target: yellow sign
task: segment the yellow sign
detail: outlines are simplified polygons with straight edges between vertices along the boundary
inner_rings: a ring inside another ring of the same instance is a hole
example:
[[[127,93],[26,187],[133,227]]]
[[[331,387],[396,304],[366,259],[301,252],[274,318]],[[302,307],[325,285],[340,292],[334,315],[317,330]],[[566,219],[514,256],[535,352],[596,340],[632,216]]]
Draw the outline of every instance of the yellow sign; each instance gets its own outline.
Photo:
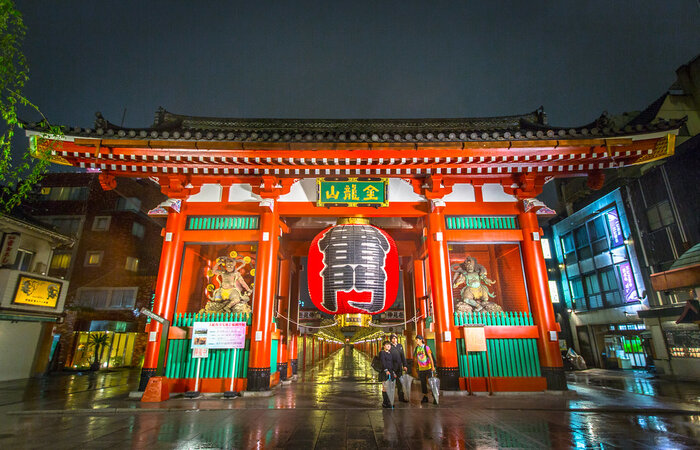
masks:
[[[62,283],[55,281],[32,277],[24,275],[20,275],[18,281],[13,303],[35,306],[55,308],[59,300]]]

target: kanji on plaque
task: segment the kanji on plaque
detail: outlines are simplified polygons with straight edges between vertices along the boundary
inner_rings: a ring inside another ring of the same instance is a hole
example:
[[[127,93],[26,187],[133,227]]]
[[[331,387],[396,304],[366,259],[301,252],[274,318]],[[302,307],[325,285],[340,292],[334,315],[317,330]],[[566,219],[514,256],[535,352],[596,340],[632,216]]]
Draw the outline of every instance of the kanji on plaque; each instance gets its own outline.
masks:
[[[388,179],[383,179],[379,178],[371,179],[350,178],[344,179],[335,179],[317,178],[318,190],[318,195],[317,206],[388,206]]]

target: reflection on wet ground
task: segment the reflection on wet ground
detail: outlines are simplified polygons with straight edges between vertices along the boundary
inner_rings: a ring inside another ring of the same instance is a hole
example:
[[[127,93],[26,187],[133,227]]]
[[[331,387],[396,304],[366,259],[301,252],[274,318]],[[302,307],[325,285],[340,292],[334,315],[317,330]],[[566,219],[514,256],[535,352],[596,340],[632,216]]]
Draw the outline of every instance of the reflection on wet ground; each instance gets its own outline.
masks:
[[[567,378],[570,383],[582,384],[604,388],[620,390],[633,393],[692,403],[700,405],[700,383],[687,381],[671,381],[651,375],[645,371],[636,370],[620,371],[615,371],[596,369],[589,369],[582,371],[569,372]]]
[[[276,448],[643,448],[698,448],[700,432],[700,413],[696,405],[679,401],[667,401],[623,391],[603,390],[589,384],[575,382],[570,393],[486,396],[443,396],[440,405],[421,404],[418,383],[414,384],[410,404],[398,403],[395,410],[380,409],[380,390],[366,356],[355,351],[340,351],[300,374],[297,382],[277,388],[273,397],[199,400],[173,399],[161,404],[143,404],[125,399],[125,392],[138,382],[138,373],[92,374],[93,382],[79,377],[71,382],[55,378],[45,382],[45,391],[29,382],[24,393],[21,383],[12,388],[0,383],[0,411],[5,412],[0,423],[0,448]],[[89,408],[125,408],[57,413],[15,413],[19,410]]]

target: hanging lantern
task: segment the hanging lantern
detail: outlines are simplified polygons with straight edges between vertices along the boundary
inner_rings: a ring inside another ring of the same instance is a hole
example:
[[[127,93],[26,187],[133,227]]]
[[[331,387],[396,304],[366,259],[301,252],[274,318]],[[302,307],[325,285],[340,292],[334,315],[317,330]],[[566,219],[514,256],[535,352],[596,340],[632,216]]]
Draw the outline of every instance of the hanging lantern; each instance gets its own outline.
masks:
[[[366,314],[378,314],[390,308],[396,298],[399,281],[398,253],[395,242],[386,232],[368,223],[366,218],[363,223],[356,223],[363,219],[354,219],[325,229],[313,239],[309,250],[308,265],[308,282],[310,298],[319,310],[331,314],[361,313]]]

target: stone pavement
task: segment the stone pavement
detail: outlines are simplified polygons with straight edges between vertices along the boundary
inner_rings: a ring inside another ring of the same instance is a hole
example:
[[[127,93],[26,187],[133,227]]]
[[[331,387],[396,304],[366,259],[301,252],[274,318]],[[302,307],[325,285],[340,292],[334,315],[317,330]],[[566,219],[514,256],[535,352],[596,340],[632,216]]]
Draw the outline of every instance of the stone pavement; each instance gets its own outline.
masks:
[[[273,396],[232,399],[208,398],[192,400],[177,398],[158,404],[144,404],[128,399],[127,392],[138,384],[138,373],[133,371],[52,377],[45,379],[0,383],[0,448],[149,448],[546,448],[698,448],[700,444],[700,406],[692,396],[657,396],[609,387],[599,380],[615,376],[609,373],[579,372],[571,375],[570,392],[481,396],[444,395],[438,406],[420,403],[419,385],[414,383],[411,404],[397,403],[395,410],[380,409],[381,395],[367,356],[344,349],[303,372],[295,383],[276,388]]]

